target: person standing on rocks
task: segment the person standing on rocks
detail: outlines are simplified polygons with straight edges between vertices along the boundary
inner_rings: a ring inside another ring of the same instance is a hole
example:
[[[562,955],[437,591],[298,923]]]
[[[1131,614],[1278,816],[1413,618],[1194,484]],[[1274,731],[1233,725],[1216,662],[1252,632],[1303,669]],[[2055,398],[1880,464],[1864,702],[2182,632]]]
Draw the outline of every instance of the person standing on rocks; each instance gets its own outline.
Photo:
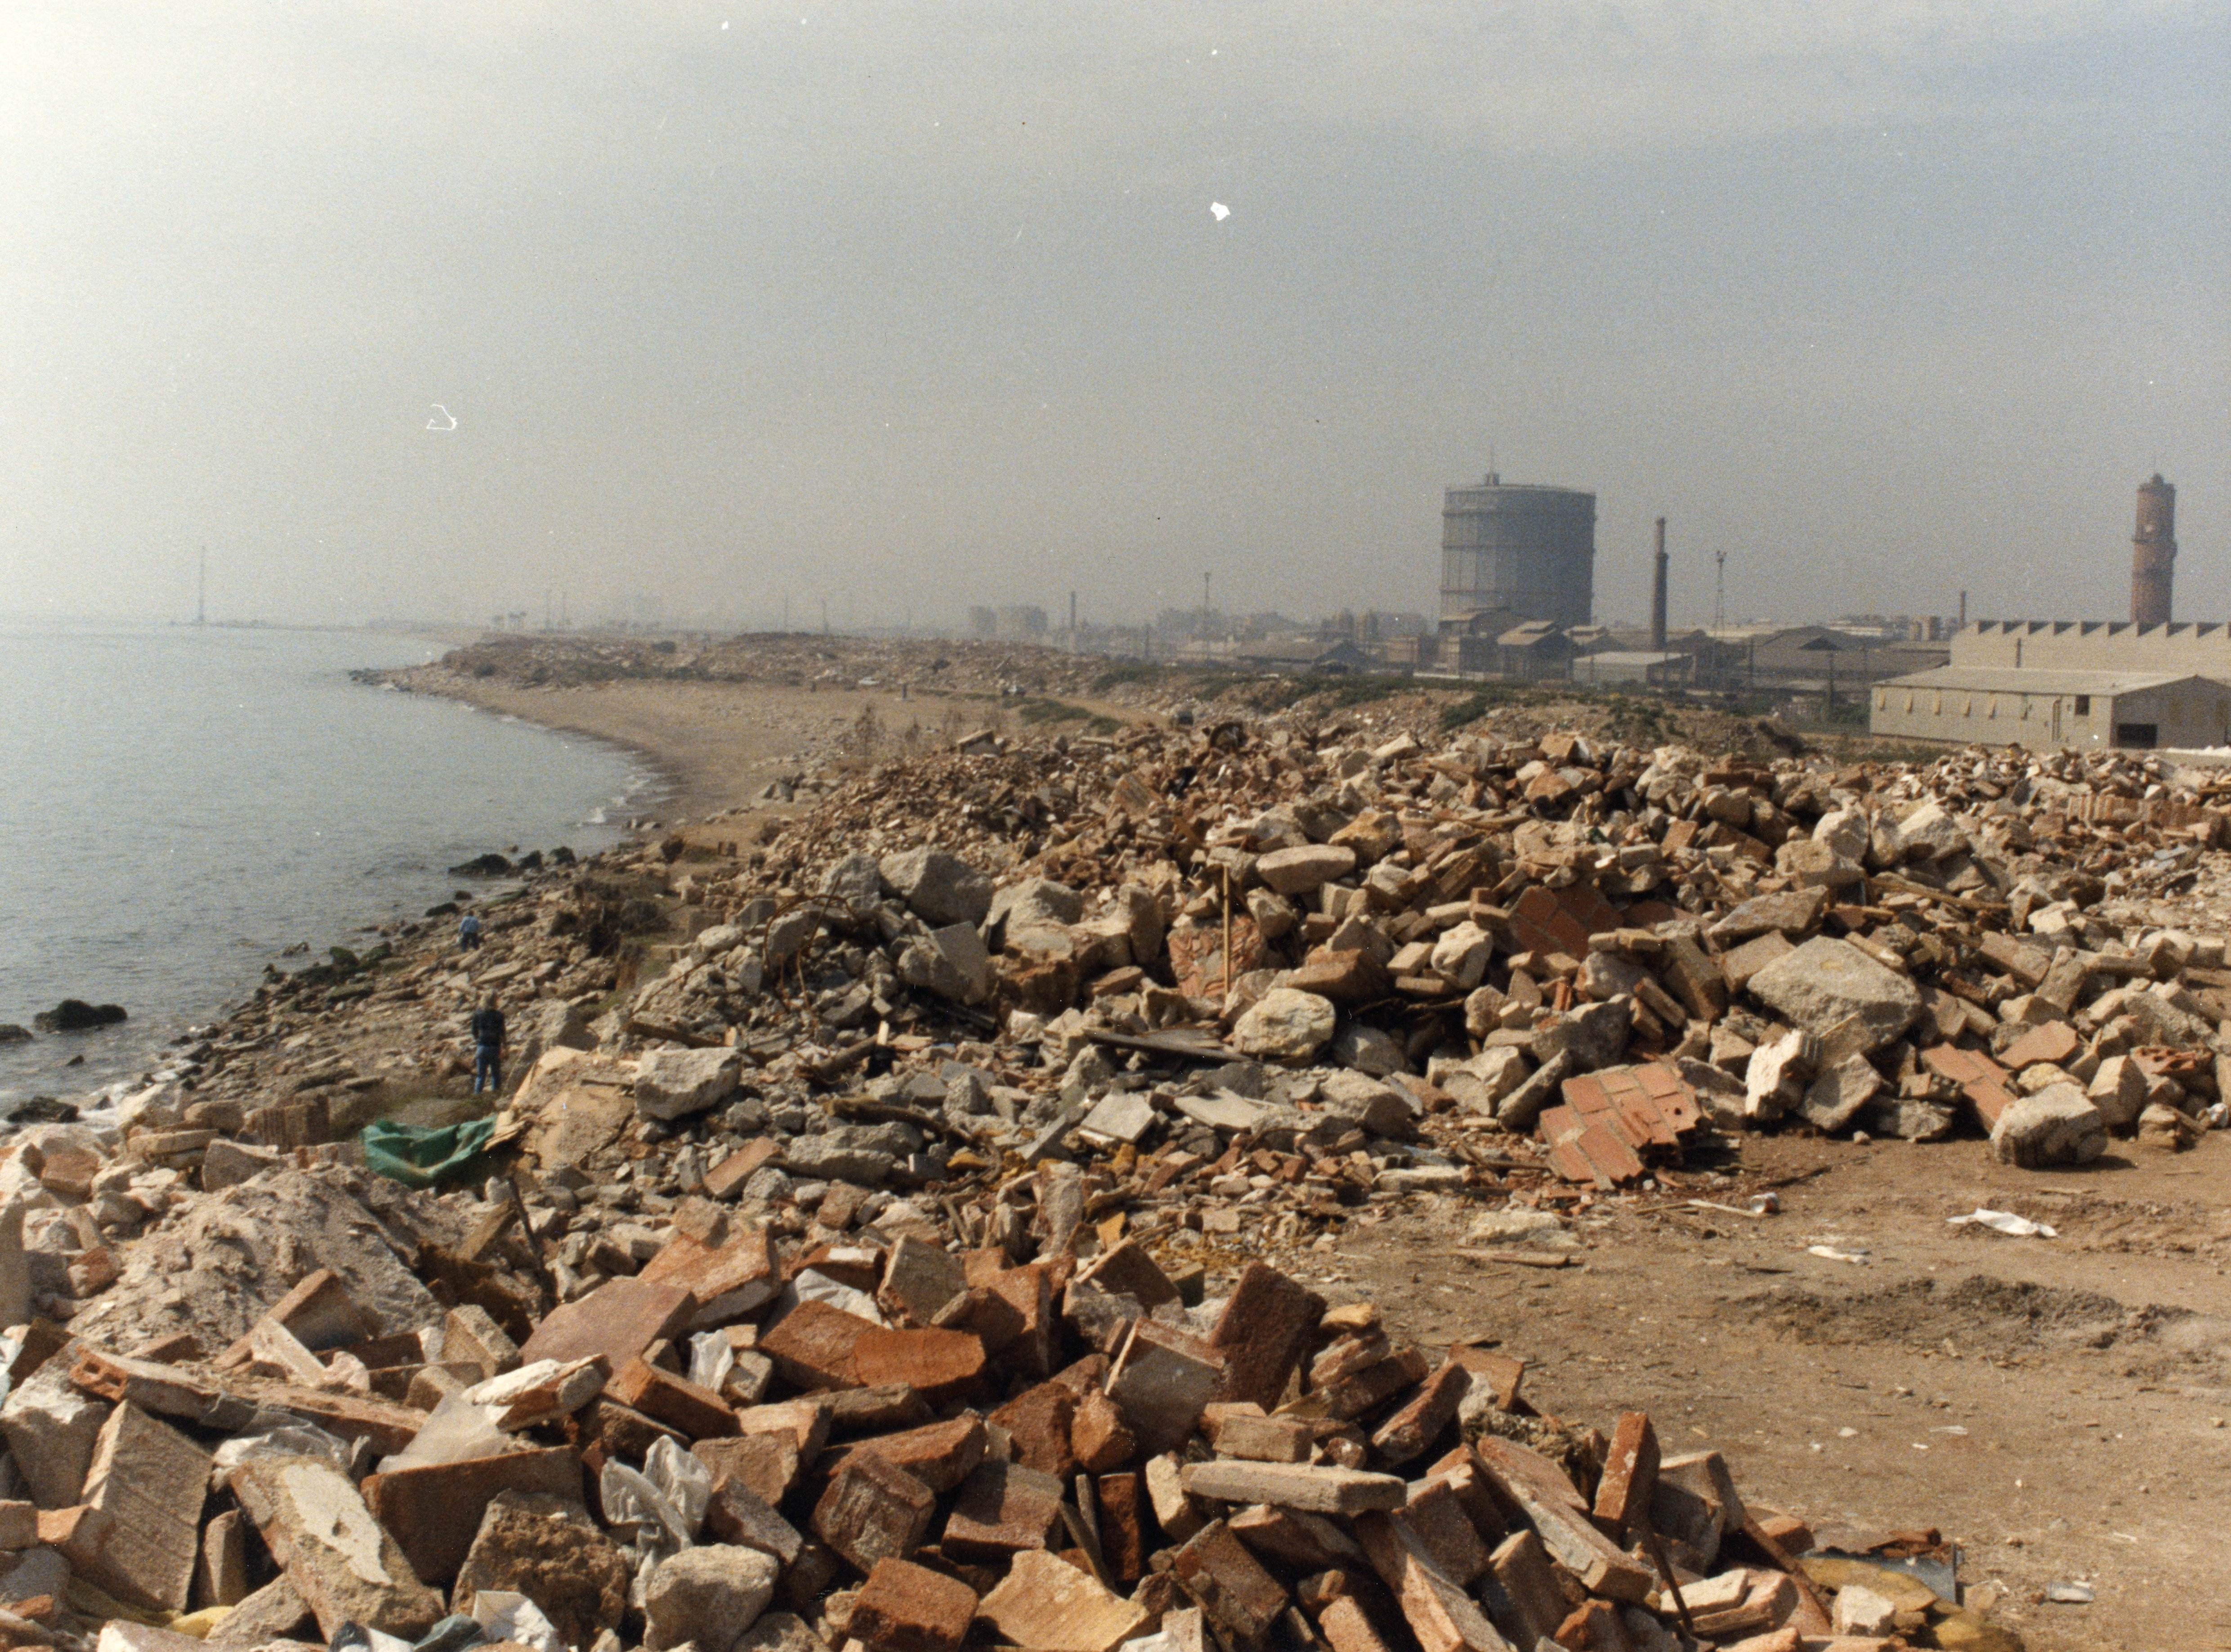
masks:
[[[476,1096],[482,1093],[484,1080],[490,1093],[500,1092],[501,1079],[501,1059],[506,1033],[506,1021],[493,995],[484,998],[470,1020],[470,1030],[475,1047],[475,1070],[472,1093]]]
[[[458,933],[459,948],[461,951],[476,950],[481,943],[482,925],[476,913],[467,911],[461,919]]]

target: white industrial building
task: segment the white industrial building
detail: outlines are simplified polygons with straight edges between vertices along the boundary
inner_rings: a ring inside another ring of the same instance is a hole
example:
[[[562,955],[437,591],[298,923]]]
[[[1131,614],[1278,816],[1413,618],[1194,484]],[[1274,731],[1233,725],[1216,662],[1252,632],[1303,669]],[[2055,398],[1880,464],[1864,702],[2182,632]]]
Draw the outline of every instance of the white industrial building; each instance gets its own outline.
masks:
[[[2088,749],[2231,747],[2231,683],[2191,674],[1954,665],[1882,681],[1871,690],[1871,728],[1874,735],[1958,743]]]

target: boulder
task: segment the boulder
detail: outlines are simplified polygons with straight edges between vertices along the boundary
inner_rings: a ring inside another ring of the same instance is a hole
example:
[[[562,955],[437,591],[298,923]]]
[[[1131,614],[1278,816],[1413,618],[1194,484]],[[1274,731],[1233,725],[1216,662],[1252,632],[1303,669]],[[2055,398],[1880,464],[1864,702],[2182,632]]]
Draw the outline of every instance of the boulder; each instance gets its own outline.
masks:
[[[991,877],[943,850],[928,846],[884,857],[878,865],[883,884],[922,919],[934,925],[980,924],[989,913],[994,893]]]
[[[2073,1083],[2055,1085],[2034,1095],[2019,1098],[2001,1113],[1991,1133],[1991,1151],[1999,1161],[2019,1167],[2033,1169],[2087,1163],[2099,1156],[2107,1144],[2107,1126],[2098,1110]]]
[[[1970,845],[1966,833],[1951,814],[1933,799],[1926,801],[1897,825],[1898,839],[1904,859],[1928,861],[1942,860],[1968,851]]]
[[[1899,1036],[1920,1014],[1923,1002],[1914,984],[1843,939],[1817,936],[1759,969],[1747,982],[1747,992],[1800,1028],[1830,1041],[1832,1053],[1867,1054]]]
[[[1273,892],[1286,896],[1309,895],[1327,883],[1349,875],[1357,865],[1355,851],[1344,845],[1329,844],[1309,844],[1272,851],[1257,859],[1255,873]]]
[[[2146,1105],[2147,1084],[2145,1074],[2133,1059],[2118,1054],[2102,1059],[2086,1090],[2087,1098],[2099,1112],[2108,1130],[2121,1132],[2135,1125]]]
[[[65,998],[51,1010],[37,1013],[33,1019],[34,1027],[40,1032],[54,1033],[85,1031],[126,1021],[128,1012],[117,1004],[94,1005],[79,999]]]
[[[1034,877],[997,890],[993,896],[986,919],[987,928],[1012,931],[1037,928],[1064,928],[1081,920],[1083,902],[1078,891],[1054,880]]]
[[[1276,988],[1268,992],[1240,1017],[1232,1036],[1232,1046],[1245,1054],[1276,1059],[1297,1059],[1310,1055],[1333,1037],[1338,1017],[1332,1001],[1316,994],[1289,988]]]
[[[879,864],[874,857],[861,852],[844,857],[830,868],[823,881],[822,895],[841,906],[854,923],[864,923],[875,914],[883,898],[883,881]]]
[[[699,1652],[731,1652],[772,1599],[781,1565],[774,1556],[738,1545],[708,1545],[682,1551],[659,1563],[644,1589],[644,1648],[654,1652],[694,1644]]]
[[[1354,1022],[1342,1028],[1333,1041],[1328,1054],[1343,1067],[1382,1078],[1404,1070],[1406,1064],[1401,1046],[1386,1031]]]
[[[636,1111],[645,1119],[671,1121],[700,1113],[722,1102],[740,1088],[741,1058],[734,1049],[718,1048],[658,1050],[644,1057],[639,1066],[635,1085]]]

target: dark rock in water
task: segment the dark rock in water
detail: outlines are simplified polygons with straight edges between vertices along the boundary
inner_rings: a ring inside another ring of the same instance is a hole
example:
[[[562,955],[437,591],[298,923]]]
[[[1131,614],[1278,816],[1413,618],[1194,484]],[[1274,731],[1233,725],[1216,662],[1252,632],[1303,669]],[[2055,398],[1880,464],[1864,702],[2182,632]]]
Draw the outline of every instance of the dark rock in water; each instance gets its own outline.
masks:
[[[455,901],[446,901],[429,908],[424,914],[424,917],[430,918],[440,917],[455,914],[460,910]]]
[[[121,1006],[112,1004],[96,1006],[77,999],[64,999],[52,1010],[37,1014],[34,1018],[34,1027],[44,1033],[77,1032],[119,1023],[127,1020],[127,1013]]]
[[[501,853],[490,852],[471,860],[449,867],[448,871],[453,876],[495,877],[508,874],[514,870],[512,862]]]
[[[80,1111],[77,1105],[49,1097],[39,1096],[14,1108],[6,1114],[7,1122],[16,1124],[74,1124],[79,1120]]]
[[[0,1023],[0,1045],[29,1040],[34,1036],[31,1032],[19,1025],[10,1023]]]
[[[577,857],[568,845],[560,845],[550,852],[549,859],[551,864],[557,866],[569,866],[576,864]]]
[[[531,851],[514,862],[516,870],[523,872],[540,870],[544,865],[544,857],[541,851]]]
[[[67,1066],[76,1066],[85,1065],[86,1057],[81,1053],[72,1055],[63,1065]]]

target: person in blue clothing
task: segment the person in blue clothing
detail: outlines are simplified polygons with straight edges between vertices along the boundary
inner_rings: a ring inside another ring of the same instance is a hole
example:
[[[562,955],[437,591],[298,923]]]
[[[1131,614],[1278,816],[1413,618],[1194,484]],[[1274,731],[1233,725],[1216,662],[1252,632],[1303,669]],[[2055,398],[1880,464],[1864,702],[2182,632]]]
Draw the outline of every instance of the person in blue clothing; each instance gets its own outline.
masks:
[[[478,949],[482,939],[482,923],[476,914],[468,910],[463,916],[459,924],[458,936],[460,951],[469,951]]]
[[[484,1081],[490,1093],[500,1092],[501,1079],[501,1059],[506,1033],[506,1020],[493,995],[486,997],[470,1019],[470,1030],[475,1047],[475,1069],[472,1094],[482,1094]]]

